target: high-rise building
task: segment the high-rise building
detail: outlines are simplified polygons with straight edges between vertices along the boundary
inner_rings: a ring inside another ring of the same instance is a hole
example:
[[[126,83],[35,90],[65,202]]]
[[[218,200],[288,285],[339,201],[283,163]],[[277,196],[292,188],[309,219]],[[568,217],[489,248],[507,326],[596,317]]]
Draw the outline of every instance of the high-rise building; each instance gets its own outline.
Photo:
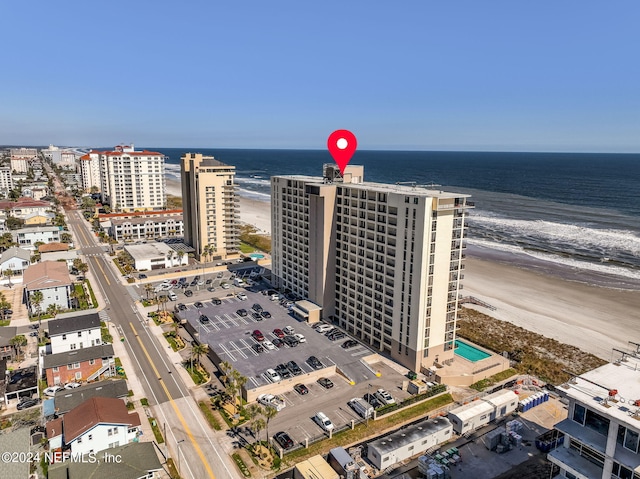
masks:
[[[297,176],[272,176],[272,266],[275,285],[312,301],[323,307],[323,315],[374,348],[386,353],[400,363],[416,371],[453,358],[457,314],[464,244],[465,219],[468,195],[416,187],[365,182],[363,166],[348,166],[342,176],[335,165],[325,165],[323,177]]]
[[[90,192],[92,187],[96,187],[99,191],[101,187],[100,168],[100,152],[92,151],[90,153],[83,155],[80,159],[80,169],[82,180],[82,187],[86,192]]]
[[[235,174],[235,167],[223,163],[211,157],[196,153],[186,153],[181,159],[181,175],[182,185],[184,232],[185,242],[194,248],[198,259],[209,250],[213,257],[222,258],[238,253],[239,246],[238,221],[238,200],[235,193],[236,186],[234,182]]]
[[[165,175],[164,155],[158,152],[144,151],[135,151],[134,145],[119,145],[112,151],[91,151],[89,155],[91,159],[98,158],[100,173],[100,179],[101,199],[103,203],[108,203],[112,209],[127,211],[149,209],[159,209],[166,206]]]
[[[636,479],[640,477],[640,346],[632,342],[634,351],[623,353],[619,350],[613,352],[616,361],[583,374],[558,387],[558,391],[568,399],[568,418],[555,425],[555,430],[564,433],[564,439],[562,445],[551,451],[547,456],[550,461],[560,467],[560,474],[554,477],[589,479]]]
[[[0,193],[7,195],[9,191],[13,189],[12,171],[10,167],[0,167]]]

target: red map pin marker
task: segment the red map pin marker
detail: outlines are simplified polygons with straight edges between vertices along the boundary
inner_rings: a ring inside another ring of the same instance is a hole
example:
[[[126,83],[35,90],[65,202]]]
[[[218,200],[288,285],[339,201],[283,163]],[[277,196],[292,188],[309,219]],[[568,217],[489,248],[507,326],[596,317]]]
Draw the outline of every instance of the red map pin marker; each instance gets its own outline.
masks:
[[[344,171],[356,150],[357,146],[357,141],[354,134],[347,130],[337,130],[329,135],[327,143],[328,150],[336,163],[339,167],[342,175]]]

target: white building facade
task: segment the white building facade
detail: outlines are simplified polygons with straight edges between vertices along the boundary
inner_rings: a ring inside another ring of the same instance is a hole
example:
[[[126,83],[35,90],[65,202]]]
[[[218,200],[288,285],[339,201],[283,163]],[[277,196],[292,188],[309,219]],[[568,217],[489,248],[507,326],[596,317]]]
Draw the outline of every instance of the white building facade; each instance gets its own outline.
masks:
[[[115,210],[131,211],[149,209],[160,209],[166,206],[165,157],[162,153],[147,151],[135,151],[134,146],[121,145],[116,147],[114,151],[102,152],[90,152],[89,156],[93,159],[94,155],[99,159],[101,199],[103,203],[107,203]]]
[[[35,250],[35,243],[41,242],[43,243],[60,242],[60,231],[59,227],[53,226],[39,226],[37,227],[29,227],[11,231],[15,242],[22,248],[31,250]]]
[[[90,192],[93,186],[99,191],[101,187],[100,166],[100,152],[95,152],[93,151],[80,157],[80,171],[82,179],[82,186],[85,192]]]
[[[289,290],[323,307],[324,316],[374,348],[384,352],[403,365],[416,371],[453,358],[457,314],[463,254],[466,209],[471,206],[466,195],[421,188],[364,182],[364,167],[348,166],[343,178],[334,166],[325,166],[324,177],[286,176],[272,177],[272,261],[275,286]]]
[[[555,425],[555,429],[565,434],[563,444],[550,452],[547,457],[553,463],[561,467],[559,477],[574,479],[640,479],[640,356],[637,345],[633,343],[633,351],[627,354],[613,353],[618,359],[615,363],[605,365],[581,375],[558,388],[559,392],[564,393],[569,401],[567,419]]]
[[[0,192],[6,195],[9,191],[13,189],[12,171],[10,167],[0,167]]]

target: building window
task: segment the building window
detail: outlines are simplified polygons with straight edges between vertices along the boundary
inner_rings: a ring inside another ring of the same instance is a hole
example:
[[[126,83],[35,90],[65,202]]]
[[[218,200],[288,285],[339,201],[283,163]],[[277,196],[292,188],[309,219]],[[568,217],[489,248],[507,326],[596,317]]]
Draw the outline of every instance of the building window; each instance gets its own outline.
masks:
[[[62,336],[62,340],[66,340],[66,334],[63,334]]]
[[[576,403],[574,406],[573,421],[574,421],[582,425],[584,425],[585,420],[586,408]]]
[[[52,367],[52,372],[57,373],[55,372],[59,372],[59,367]]]
[[[624,443],[624,447],[636,453],[638,450],[639,437],[638,433],[629,429],[626,429],[626,434]]]

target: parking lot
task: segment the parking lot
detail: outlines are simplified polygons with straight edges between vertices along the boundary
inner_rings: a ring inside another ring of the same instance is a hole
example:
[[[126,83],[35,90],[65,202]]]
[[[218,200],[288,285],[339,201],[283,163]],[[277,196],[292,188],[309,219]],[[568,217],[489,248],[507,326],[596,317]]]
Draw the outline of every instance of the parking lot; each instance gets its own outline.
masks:
[[[274,433],[281,430],[287,431],[296,443],[303,443],[305,439],[319,436],[325,432],[312,420],[317,411],[326,413],[337,428],[362,419],[346,403],[351,399],[384,388],[398,401],[410,395],[401,389],[402,383],[406,378],[383,363],[378,363],[368,367],[361,359],[376,353],[361,343],[349,349],[344,349],[340,346],[350,338],[346,337],[335,341],[316,331],[307,323],[296,319],[285,306],[265,295],[266,285],[256,285],[250,290],[235,287],[235,293],[230,290],[216,290],[204,299],[199,298],[200,307],[195,307],[195,302],[186,302],[183,296],[178,301],[185,304],[186,309],[177,313],[179,318],[187,321],[199,336],[201,342],[208,344],[221,361],[227,361],[248,379],[246,387],[252,398],[263,392],[273,392],[274,387],[287,404],[270,423],[270,430]],[[284,345],[279,348],[257,352],[254,348],[258,342],[251,334],[258,329],[269,342],[275,339],[274,329],[283,329],[289,325],[306,340],[294,347]],[[302,374],[272,384],[265,375],[266,370],[294,360],[302,370]],[[252,315],[252,306],[256,303],[271,314],[271,318],[256,319]],[[311,356],[316,356],[327,369],[315,371],[306,360]],[[327,390],[315,381],[320,376],[327,376],[333,383],[333,387]],[[308,387],[309,393],[302,396],[293,390],[293,385],[303,383]],[[247,300],[240,300],[236,295],[240,291],[247,295]],[[241,316],[236,312],[245,308],[248,316]],[[217,306],[211,301],[215,298],[220,299],[223,303]],[[204,314],[209,320],[203,323],[198,319]],[[342,374],[334,374],[335,368],[339,368]]]

